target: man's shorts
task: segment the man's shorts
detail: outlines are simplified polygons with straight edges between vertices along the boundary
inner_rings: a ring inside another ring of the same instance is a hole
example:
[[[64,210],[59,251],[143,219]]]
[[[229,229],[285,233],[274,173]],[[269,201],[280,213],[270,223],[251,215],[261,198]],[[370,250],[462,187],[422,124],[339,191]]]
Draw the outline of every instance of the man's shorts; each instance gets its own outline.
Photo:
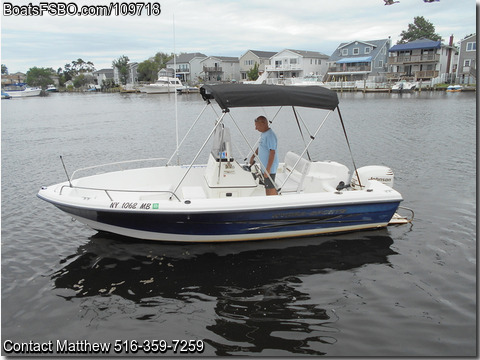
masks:
[[[274,182],[275,178],[275,175],[277,174],[270,174],[270,178],[266,177],[264,180],[264,184],[266,189],[274,189],[276,188],[274,184],[273,182],[272,184],[272,179]],[[271,177],[271,181],[270,179]]]

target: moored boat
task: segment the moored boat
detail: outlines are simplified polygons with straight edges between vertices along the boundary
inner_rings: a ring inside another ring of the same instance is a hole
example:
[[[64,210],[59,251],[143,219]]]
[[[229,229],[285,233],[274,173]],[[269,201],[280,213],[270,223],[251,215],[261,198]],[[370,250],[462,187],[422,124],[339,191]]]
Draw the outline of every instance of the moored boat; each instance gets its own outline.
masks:
[[[307,151],[330,114],[336,110],[341,124],[343,120],[338,109],[337,93],[319,86],[229,85],[204,85],[200,92],[207,106],[213,106],[213,100],[219,105],[222,111],[202,146],[191,162],[185,165],[170,165],[172,156],[165,166],[146,167],[78,177],[80,170],[67,177],[68,181],[42,188],[37,195],[93,229],[142,239],[166,241],[200,242],[239,241],[284,238],[377,228],[387,226],[404,198],[393,188],[394,171],[384,166],[369,166],[356,169],[351,173],[345,165],[332,161],[314,161],[306,158]],[[237,108],[268,106],[286,107],[295,109],[308,108],[326,112],[325,119],[316,122],[315,131],[309,132],[310,140],[302,153],[287,152],[277,171],[275,185],[279,195],[266,197],[263,175],[255,164],[251,169],[234,157],[232,151],[232,140],[244,139],[252,153],[254,148],[243,135],[233,139],[227,125],[233,125],[242,135],[241,127],[230,113]],[[205,164],[197,164],[197,159],[209,143],[212,149]]]
[[[451,85],[447,87],[446,91],[449,92],[459,92],[463,90],[463,87],[460,85]]]
[[[405,92],[413,92],[416,88],[418,84],[415,82],[410,82],[402,80],[402,81],[396,83],[392,86],[391,91],[394,92],[402,93]]]
[[[167,93],[172,93],[182,88],[183,86],[181,82],[178,78],[170,77],[160,77],[155,83],[144,85],[139,87],[140,92],[148,93],[152,94]]]
[[[39,96],[41,93],[42,89],[38,87],[30,87],[23,83],[19,83],[17,84],[9,85],[4,88],[5,92],[6,92],[13,98],[28,97]]]

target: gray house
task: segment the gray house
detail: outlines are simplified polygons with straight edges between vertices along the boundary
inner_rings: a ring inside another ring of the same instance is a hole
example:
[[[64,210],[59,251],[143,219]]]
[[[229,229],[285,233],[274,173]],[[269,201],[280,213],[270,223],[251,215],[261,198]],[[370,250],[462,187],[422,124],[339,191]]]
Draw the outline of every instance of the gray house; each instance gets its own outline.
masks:
[[[391,45],[391,39],[382,39],[378,40],[372,40],[364,41],[358,40],[340,44],[329,59],[329,65],[327,81],[333,81],[341,78],[349,81],[366,79],[370,76],[385,76],[387,69],[388,52]]]
[[[457,82],[463,84],[476,83],[476,33],[460,41],[460,46],[458,58],[457,73]]]
[[[168,69],[174,69],[174,65],[176,65],[176,75],[183,83],[187,83],[191,85],[198,83],[198,79],[203,69],[201,62],[208,57],[201,53],[195,52],[197,53],[188,53],[180,54],[175,60],[173,59],[169,60],[166,65]]]

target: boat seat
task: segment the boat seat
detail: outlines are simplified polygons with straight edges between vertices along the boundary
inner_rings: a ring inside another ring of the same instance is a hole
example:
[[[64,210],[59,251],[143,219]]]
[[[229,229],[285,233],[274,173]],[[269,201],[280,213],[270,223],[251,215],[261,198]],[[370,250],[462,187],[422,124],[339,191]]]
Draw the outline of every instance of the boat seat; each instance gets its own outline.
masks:
[[[283,172],[277,172],[276,181],[277,185],[281,187],[281,192],[300,192],[304,190],[304,185],[305,179],[308,174],[310,170],[311,162],[308,160],[301,157],[295,153],[291,152],[287,152],[285,159],[284,167]],[[289,178],[285,184],[284,185],[285,179]]]

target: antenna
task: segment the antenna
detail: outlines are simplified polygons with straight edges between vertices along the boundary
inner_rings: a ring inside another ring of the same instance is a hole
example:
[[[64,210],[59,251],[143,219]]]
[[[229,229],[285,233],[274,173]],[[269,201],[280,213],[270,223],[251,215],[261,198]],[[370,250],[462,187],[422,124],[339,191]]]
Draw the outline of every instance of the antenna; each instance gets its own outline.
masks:
[[[175,112],[176,134],[176,148],[177,160],[177,164],[178,166],[180,161],[179,158],[179,130],[178,125],[177,96],[177,84],[176,63],[176,56],[175,35],[175,17],[173,13],[173,25],[174,55],[174,80],[175,78],[174,85]]]

